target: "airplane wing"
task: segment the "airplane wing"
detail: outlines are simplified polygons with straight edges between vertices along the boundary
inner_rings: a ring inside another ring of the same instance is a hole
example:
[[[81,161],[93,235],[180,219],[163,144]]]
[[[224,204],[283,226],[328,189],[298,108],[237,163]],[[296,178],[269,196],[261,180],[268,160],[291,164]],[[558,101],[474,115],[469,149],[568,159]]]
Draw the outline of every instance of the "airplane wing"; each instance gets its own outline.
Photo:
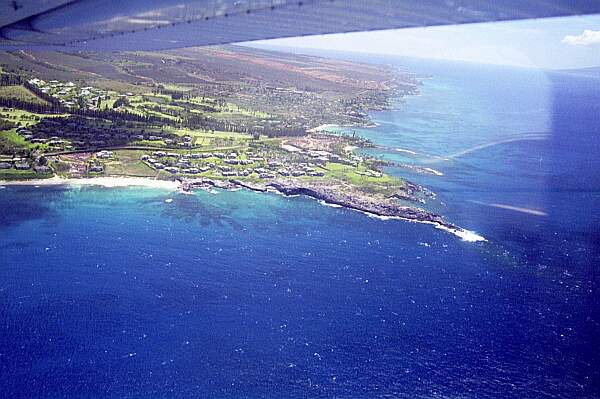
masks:
[[[41,49],[69,51],[88,50],[156,50],[318,34],[455,24],[592,14],[600,13],[600,1],[593,0],[349,0],[72,0],[15,0],[0,2],[0,50]]]

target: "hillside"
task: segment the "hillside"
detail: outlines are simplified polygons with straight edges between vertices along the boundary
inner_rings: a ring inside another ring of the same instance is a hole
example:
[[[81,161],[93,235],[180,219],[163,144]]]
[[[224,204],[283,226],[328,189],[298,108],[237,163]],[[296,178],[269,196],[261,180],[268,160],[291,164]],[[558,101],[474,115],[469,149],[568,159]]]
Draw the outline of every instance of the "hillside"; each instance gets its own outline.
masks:
[[[325,123],[364,124],[368,123],[365,110],[384,107],[390,96],[416,92],[416,86],[413,76],[388,68],[309,56],[268,51],[236,46],[183,49],[161,52],[95,53],[18,52],[0,53],[0,63],[4,69],[34,78],[46,80],[72,81],[76,83],[124,93],[143,94],[158,86],[221,99],[243,107],[285,118],[295,127],[307,129]]]

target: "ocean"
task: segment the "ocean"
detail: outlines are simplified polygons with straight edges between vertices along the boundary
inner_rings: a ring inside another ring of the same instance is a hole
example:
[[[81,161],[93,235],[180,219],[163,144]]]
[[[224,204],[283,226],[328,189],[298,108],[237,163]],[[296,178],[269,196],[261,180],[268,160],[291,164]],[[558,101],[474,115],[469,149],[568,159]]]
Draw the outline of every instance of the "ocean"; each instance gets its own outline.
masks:
[[[326,206],[311,199],[245,191],[184,194],[156,188],[50,187],[4,186],[0,193],[0,398],[600,398],[600,301],[598,292],[600,253],[600,89],[598,80],[532,70],[469,64],[352,55],[357,60],[395,64],[422,76],[421,93],[398,101],[391,110],[372,113],[376,128],[352,129],[380,146],[364,152],[403,164],[386,170],[428,187],[438,195],[426,205],[451,222],[484,236],[487,242],[468,242],[430,225],[374,218],[358,212]],[[429,169],[429,174],[416,172],[411,166]]]

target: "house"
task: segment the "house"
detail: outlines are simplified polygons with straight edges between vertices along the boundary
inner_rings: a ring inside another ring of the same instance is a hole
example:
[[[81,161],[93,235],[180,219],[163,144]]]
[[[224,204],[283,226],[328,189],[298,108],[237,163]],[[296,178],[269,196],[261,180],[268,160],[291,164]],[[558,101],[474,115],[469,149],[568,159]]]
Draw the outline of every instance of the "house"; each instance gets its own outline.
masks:
[[[96,157],[99,158],[104,159],[108,159],[113,157],[113,153],[112,151],[108,151],[104,150],[97,153],[96,152]]]
[[[96,164],[95,165],[91,165],[89,168],[89,172],[100,173],[104,171],[104,167],[102,165]]]
[[[12,164],[7,162],[0,162],[0,169],[10,169],[12,166]]]
[[[34,170],[36,173],[47,174],[47,173],[51,173],[51,169],[47,166],[43,165],[36,165],[35,167],[34,165]]]
[[[299,148],[292,145],[286,144],[282,144],[281,147],[285,150],[289,152],[300,152],[303,150]]]
[[[29,163],[25,162],[20,162],[15,164],[15,168],[18,170],[26,170],[30,169],[30,167]]]
[[[16,129],[16,133],[21,135],[24,134],[30,134],[32,133],[29,129],[22,127],[20,127]]]
[[[166,167],[163,169],[170,173],[174,174],[178,172],[179,170],[178,168],[174,167]]]
[[[29,83],[37,86],[41,85],[45,83],[43,80],[37,78],[33,78],[28,81]]]

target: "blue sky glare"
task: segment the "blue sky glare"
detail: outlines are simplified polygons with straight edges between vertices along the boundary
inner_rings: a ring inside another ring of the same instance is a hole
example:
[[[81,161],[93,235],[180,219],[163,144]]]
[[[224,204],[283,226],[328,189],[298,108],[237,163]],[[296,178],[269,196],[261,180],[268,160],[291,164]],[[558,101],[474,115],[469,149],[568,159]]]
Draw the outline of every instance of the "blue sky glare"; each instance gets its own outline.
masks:
[[[312,36],[271,40],[256,42],[262,45],[266,45],[385,54],[508,65],[555,69],[578,68],[593,66],[600,66],[600,15],[580,17],[552,18],[545,19],[419,28]]]

